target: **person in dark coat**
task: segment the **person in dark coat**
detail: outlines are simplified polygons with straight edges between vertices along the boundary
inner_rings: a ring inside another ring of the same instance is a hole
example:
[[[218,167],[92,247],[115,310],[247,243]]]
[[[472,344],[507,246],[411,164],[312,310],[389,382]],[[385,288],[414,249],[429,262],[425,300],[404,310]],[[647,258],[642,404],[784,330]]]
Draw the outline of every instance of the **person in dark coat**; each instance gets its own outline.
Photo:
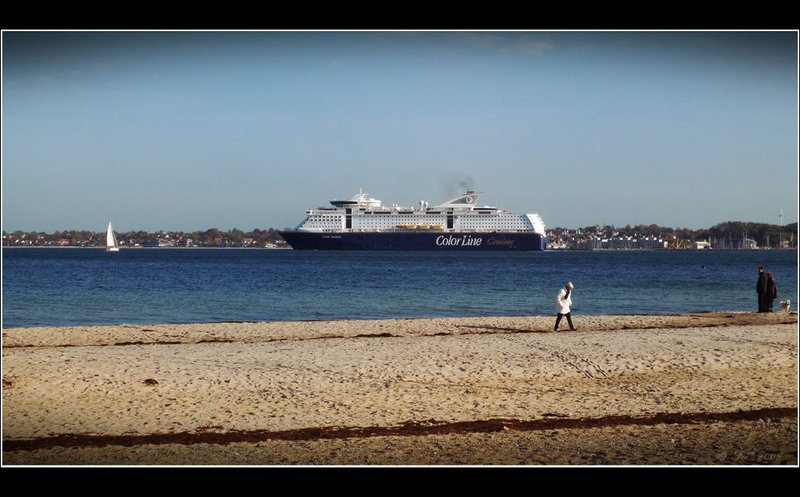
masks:
[[[767,312],[767,278],[763,267],[759,267],[759,276],[756,287],[756,291],[758,295],[758,312]]]
[[[773,305],[774,301],[777,297],[777,287],[774,281],[772,273],[768,271],[767,276],[766,291],[766,295],[767,303],[766,301],[767,308],[767,312],[773,312]]]

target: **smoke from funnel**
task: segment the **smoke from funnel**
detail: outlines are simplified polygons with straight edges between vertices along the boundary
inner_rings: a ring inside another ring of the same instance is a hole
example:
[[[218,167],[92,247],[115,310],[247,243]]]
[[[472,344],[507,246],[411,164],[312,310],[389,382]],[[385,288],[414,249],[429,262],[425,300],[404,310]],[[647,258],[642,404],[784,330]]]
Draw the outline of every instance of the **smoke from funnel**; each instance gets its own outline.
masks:
[[[442,186],[442,190],[443,196],[449,199],[460,195],[464,193],[468,190],[474,190],[474,182],[471,176],[459,175],[454,174],[445,180]]]

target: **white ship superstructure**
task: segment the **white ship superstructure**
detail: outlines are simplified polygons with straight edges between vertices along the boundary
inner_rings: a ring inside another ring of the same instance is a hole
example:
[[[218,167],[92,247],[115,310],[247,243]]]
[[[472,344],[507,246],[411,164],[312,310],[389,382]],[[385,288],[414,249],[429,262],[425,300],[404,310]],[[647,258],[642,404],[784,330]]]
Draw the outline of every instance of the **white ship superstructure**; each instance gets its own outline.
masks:
[[[294,230],[302,232],[334,233],[363,232],[401,232],[423,230],[431,230],[449,233],[490,233],[499,232],[506,233],[533,232],[545,235],[545,224],[537,213],[515,214],[492,206],[480,206],[476,204],[480,194],[471,190],[466,193],[435,207],[430,207],[427,202],[421,201],[418,207],[383,206],[381,202],[361,192],[349,200],[333,200],[330,207],[321,207],[306,211],[307,218]]]

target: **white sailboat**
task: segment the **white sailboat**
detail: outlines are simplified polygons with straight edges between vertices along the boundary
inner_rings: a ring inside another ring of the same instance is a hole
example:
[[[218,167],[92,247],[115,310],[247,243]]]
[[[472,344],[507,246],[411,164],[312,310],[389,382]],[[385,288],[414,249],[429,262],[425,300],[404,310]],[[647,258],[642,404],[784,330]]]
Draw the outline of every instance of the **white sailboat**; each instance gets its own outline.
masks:
[[[111,222],[109,222],[107,230],[107,243],[106,250],[115,252],[119,250],[119,246],[115,235],[113,229]]]

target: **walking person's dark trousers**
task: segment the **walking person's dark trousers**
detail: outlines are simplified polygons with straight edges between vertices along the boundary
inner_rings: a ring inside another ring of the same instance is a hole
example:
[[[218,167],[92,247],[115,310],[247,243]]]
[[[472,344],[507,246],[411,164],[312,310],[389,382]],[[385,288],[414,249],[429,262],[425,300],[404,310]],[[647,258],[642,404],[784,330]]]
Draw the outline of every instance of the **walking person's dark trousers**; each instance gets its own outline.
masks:
[[[563,317],[566,317],[571,330],[575,329],[571,320],[571,313],[568,313],[564,314],[558,313],[557,318],[554,329],[555,330],[557,331],[560,322]]]

